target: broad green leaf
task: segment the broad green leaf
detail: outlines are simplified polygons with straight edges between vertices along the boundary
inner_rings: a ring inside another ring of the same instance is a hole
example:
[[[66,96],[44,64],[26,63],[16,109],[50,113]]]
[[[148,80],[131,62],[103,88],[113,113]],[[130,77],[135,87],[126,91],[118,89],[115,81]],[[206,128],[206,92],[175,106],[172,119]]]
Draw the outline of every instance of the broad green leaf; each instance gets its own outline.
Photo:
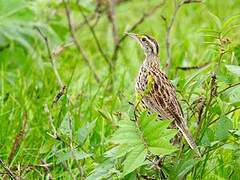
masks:
[[[69,113],[66,113],[63,119],[59,128],[60,132],[65,135],[68,135],[70,131],[69,120],[69,118],[71,118]]]
[[[224,116],[222,116],[216,124],[215,127],[215,139],[218,140],[222,140],[227,139],[230,133],[229,134],[229,130],[233,129],[232,128],[232,121],[226,117]]]
[[[234,65],[225,65],[225,66],[228,70],[229,71],[234,74],[238,76],[240,76],[240,66]]]
[[[178,172],[177,176],[180,180],[181,179],[193,168],[196,163],[198,163],[198,161],[193,159],[190,159],[186,161],[181,163],[181,165],[179,169],[178,168]]]
[[[88,122],[82,127],[78,130],[78,140],[79,144],[83,144],[89,135],[93,130],[96,124],[96,120],[94,120],[94,121],[90,123]]]
[[[103,162],[96,167],[90,174],[86,179],[87,180],[97,180],[104,179],[104,178],[108,179],[107,177],[111,176],[112,173],[114,173],[114,162],[111,160],[107,160]]]
[[[59,154],[57,159],[57,163],[61,163],[70,159],[73,160],[73,159],[77,160],[81,160],[91,156],[90,154],[87,154],[83,152],[80,152],[76,150],[73,150],[65,153],[61,153]]]
[[[113,135],[110,141],[116,144],[119,144],[119,148],[116,153],[114,158],[123,157],[126,153],[126,160],[124,161],[123,176],[133,171],[144,164],[145,158],[147,153],[149,152],[154,155],[164,155],[169,154],[177,150],[169,141],[177,134],[177,130],[168,128],[171,122],[170,120],[157,121],[157,115],[149,115],[145,112],[143,112],[137,121],[123,120],[119,122],[119,128]]]
[[[212,141],[213,143],[214,139],[214,133],[212,129],[208,128],[205,130],[205,131],[200,143],[203,145],[208,146],[212,145],[211,144]]]
[[[143,144],[138,147],[134,149],[129,153],[128,154],[123,164],[124,164],[123,173],[124,176],[130,173],[139,167],[143,165],[147,154],[147,150],[145,148]]]

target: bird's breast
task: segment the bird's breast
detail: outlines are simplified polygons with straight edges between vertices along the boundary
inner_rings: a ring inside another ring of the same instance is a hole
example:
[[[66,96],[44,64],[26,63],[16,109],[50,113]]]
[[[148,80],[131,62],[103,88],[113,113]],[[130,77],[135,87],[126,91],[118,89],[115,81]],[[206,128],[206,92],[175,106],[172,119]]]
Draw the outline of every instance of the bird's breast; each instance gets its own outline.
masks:
[[[136,81],[135,87],[136,91],[145,91],[145,90],[147,86],[147,79],[148,73],[147,69],[143,66],[141,66],[137,76]]]

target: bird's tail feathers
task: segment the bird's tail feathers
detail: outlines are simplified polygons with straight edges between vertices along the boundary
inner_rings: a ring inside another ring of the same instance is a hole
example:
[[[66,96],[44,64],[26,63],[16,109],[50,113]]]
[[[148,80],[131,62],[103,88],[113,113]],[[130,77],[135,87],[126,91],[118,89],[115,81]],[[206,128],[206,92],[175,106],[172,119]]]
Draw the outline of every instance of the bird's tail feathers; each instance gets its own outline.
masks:
[[[181,123],[176,122],[176,125],[180,131],[183,135],[190,147],[196,152],[199,157],[201,157],[201,154],[195,142],[195,141],[190,133],[190,132],[187,126],[184,122],[183,120]]]

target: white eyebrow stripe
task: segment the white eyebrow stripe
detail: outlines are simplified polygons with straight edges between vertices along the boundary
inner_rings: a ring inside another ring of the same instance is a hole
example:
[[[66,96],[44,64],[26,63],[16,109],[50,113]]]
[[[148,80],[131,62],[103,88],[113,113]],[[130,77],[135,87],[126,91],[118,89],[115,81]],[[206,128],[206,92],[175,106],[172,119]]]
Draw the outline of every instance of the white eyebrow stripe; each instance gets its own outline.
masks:
[[[159,46],[157,44],[146,36],[147,39],[149,43],[150,43],[154,54],[158,54],[158,50],[156,49],[159,48],[155,46]]]

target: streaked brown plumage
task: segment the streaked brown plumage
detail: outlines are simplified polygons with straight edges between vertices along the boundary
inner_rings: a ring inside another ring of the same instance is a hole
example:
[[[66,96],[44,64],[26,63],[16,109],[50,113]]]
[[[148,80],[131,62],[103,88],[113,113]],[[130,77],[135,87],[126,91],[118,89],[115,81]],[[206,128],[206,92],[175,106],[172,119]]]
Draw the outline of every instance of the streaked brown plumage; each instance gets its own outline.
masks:
[[[156,113],[163,119],[169,119],[173,120],[174,124],[180,131],[185,138],[191,148],[196,151],[200,157],[200,153],[193,138],[192,137],[188,128],[180,105],[177,99],[176,94],[175,88],[165,75],[160,69],[160,62],[158,56],[159,47],[157,41],[151,37],[147,35],[142,35],[130,33],[127,33],[127,35],[134,39],[138,41],[143,49],[146,57],[140,69],[136,80],[136,84],[135,88],[138,93],[143,94],[141,100],[143,106],[147,108],[152,112]],[[151,78],[151,85],[150,83],[151,88],[149,92],[145,93],[149,85]]]

